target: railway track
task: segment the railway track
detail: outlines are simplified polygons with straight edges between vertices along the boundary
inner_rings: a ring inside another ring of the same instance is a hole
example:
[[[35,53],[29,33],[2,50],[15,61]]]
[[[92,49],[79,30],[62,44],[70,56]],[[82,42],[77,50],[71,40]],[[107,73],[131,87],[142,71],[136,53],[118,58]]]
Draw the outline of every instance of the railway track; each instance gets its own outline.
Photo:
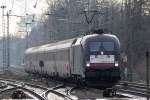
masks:
[[[2,88],[0,92],[0,94],[3,94],[4,95],[10,92],[13,92],[11,93],[12,95],[8,96],[11,98],[13,94],[14,93],[17,91],[23,91],[21,92],[25,93],[26,97],[30,97],[28,99],[30,98],[35,99],[44,100],[46,99],[39,94],[43,93],[41,91],[46,91],[45,90],[45,89],[39,86],[34,86],[36,85],[29,84],[22,82],[11,80],[0,79],[0,82],[2,82],[6,84],[5,87],[7,88]],[[40,91],[40,92],[41,93],[37,92],[38,91]],[[22,98],[25,99],[27,98]],[[3,95],[2,97],[4,97]]]
[[[121,92],[135,95],[143,97],[145,97],[149,96],[150,98],[150,93],[148,96],[147,93],[147,88],[146,84],[142,83],[127,82],[121,82],[117,85],[115,86],[119,88],[118,91],[119,92]]]
[[[95,89],[91,89],[90,87],[90,89],[85,87],[77,87],[76,85],[72,84],[66,84],[68,83],[62,84],[62,83],[60,84],[49,88],[43,87],[36,85],[23,82],[20,82],[12,80],[2,80],[4,79],[0,80],[0,82],[6,83],[3,85],[7,84],[9,88],[10,89],[6,88],[2,90],[10,91],[16,89],[26,90],[26,92],[28,92],[32,95],[34,95],[31,97],[35,96],[34,98],[35,100],[35,97],[41,100],[46,100],[53,99],[64,100],[62,99],[72,100],[85,99],[102,98],[102,91],[100,92],[95,91]],[[30,93],[30,92],[34,92],[35,93]],[[19,88],[14,88],[17,87]],[[58,83],[57,81],[56,83]],[[99,95],[101,96],[98,96]],[[40,98],[41,97],[43,98]]]
[[[60,86],[58,89],[58,87],[54,89],[48,89],[50,90],[46,91],[45,96],[48,100],[56,98],[55,99],[61,100],[64,99],[67,100],[65,99],[70,100],[76,100],[71,96],[73,95],[68,95],[68,92],[66,91],[68,91],[66,87],[64,87]]]
[[[60,82],[64,85],[52,88],[48,91],[45,93],[45,97],[48,99],[53,98],[61,99],[59,98],[58,98],[53,95],[49,95],[49,93],[53,93],[49,91],[54,90],[54,92],[55,90],[54,95],[56,91],[57,92],[61,93],[60,97],[67,98],[68,98],[68,96],[72,98],[69,98],[74,100],[81,99],[90,99],[88,100],[92,99],[90,100],[96,99],[105,98],[103,95],[103,90],[94,88],[86,87],[87,86],[82,87],[84,86],[80,86],[78,85],[73,83],[69,83],[65,81],[61,81],[56,79],[57,80],[53,79],[48,80],[55,83],[60,83]],[[121,98],[128,98],[128,96],[126,96],[119,94],[120,95],[115,95],[114,97]],[[113,98],[113,97],[112,95],[111,98]],[[34,80],[37,81],[39,80]]]
[[[0,79],[1,86],[0,87],[0,94],[5,94],[6,92],[6,94],[11,91],[14,91],[19,90],[23,92],[31,98],[26,98],[29,99],[34,99],[45,100],[49,100],[51,98],[65,99],[70,100],[74,100],[74,98],[70,95],[68,95],[69,88],[68,90],[67,87],[62,84],[60,84],[50,88],[43,87],[38,85],[31,84],[29,83],[16,81],[12,80]],[[1,95],[1,99],[3,99],[2,97]],[[62,91],[65,90],[67,91]],[[24,99],[26,99],[25,97]]]
[[[66,84],[56,84],[56,85],[49,88],[48,87],[44,87],[40,85],[36,85],[24,82],[17,81],[13,80],[0,79],[0,94],[8,93],[10,91],[20,90],[24,92],[29,98],[26,99],[32,99],[47,100],[51,99],[66,100],[66,99],[69,100],[87,99],[95,99],[104,98],[103,95],[103,90],[91,88],[83,87],[75,87],[77,86],[64,83]],[[147,95],[146,89],[146,85],[142,84],[133,83],[125,82],[121,82],[115,87],[119,90],[117,92],[125,93],[129,94],[138,95],[136,96],[146,97]],[[128,98],[127,96],[123,96],[124,98]],[[1,99],[3,99],[2,97]]]

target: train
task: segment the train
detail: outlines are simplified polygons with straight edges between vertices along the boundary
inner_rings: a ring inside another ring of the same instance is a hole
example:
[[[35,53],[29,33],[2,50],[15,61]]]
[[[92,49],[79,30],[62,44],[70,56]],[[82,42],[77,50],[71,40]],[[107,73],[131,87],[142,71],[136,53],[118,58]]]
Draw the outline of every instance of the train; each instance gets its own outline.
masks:
[[[35,74],[39,74],[44,76],[53,77],[60,77],[58,78],[73,80],[77,82],[83,82],[87,84],[93,84],[96,86],[112,86],[117,83],[120,79],[121,72],[120,57],[120,43],[118,38],[114,35],[97,31],[93,31],[95,32],[89,32],[89,34],[85,35],[75,38],[65,40],[54,43],[46,44],[45,45],[28,48],[25,52],[25,71],[28,73]]]

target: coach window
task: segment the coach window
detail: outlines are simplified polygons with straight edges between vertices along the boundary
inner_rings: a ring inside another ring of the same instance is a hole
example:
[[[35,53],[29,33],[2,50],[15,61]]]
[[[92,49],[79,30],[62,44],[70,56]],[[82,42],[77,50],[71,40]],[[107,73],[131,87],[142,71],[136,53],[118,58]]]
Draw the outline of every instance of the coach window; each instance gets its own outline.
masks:
[[[44,62],[43,61],[39,61],[39,65],[40,67],[44,67]]]
[[[32,61],[29,61],[29,67],[33,66],[32,65]]]

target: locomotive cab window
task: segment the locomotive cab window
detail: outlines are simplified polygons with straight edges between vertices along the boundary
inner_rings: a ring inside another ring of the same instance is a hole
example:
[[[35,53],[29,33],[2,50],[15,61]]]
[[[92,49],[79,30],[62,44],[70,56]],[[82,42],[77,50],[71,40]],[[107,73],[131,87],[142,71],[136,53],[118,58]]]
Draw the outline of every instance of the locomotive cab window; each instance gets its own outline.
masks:
[[[90,51],[94,52],[95,51],[100,51],[101,43],[102,42],[91,42],[90,45]]]
[[[90,47],[89,45],[90,49],[91,52],[102,51],[113,51],[114,49],[114,42],[90,42]]]
[[[104,50],[109,51],[113,51],[114,49],[114,42],[103,42],[103,46],[102,46]]]

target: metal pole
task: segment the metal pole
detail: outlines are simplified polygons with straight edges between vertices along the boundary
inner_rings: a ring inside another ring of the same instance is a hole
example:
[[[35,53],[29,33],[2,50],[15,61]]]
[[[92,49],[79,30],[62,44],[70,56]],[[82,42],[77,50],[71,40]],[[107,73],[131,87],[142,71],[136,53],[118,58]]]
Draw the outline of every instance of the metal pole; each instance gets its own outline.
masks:
[[[147,84],[147,100],[149,100],[149,52],[147,50],[146,55],[146,75],[147,77],[146,76]]]
[[[6,44],[5,35],[5,22],[4,13],[4,9],[7,7],[5,6],[1,6],[2,10],[2,26],[3,40],[3,46],[2,51],[3,55],[2,53],[3,57],[3,72],[5,70],[6,64],[6,46],[5,42]]]
[[[29,37],[28,28],[28,24],[33,24],[31,23],[25,23],[26,25],[26,50],[29,46]]]
[[[9,38],[10,40],[9,33],[9,12],[7,12],[7,68],[11,67],[10,66],[10,43]]]
[[[26,50],[28,47],[28,34],[27,27],[27,23],[26,25]]]
[[[89,16],[90,3],[90,0],[88,0],[88,12],[87,10],[88,14],[87,16]],[[88,29],[89,33],[91,29],[90,24],[92,23],[88,23]],[[86,12],[85,11],[85,13],[86,13]]]

